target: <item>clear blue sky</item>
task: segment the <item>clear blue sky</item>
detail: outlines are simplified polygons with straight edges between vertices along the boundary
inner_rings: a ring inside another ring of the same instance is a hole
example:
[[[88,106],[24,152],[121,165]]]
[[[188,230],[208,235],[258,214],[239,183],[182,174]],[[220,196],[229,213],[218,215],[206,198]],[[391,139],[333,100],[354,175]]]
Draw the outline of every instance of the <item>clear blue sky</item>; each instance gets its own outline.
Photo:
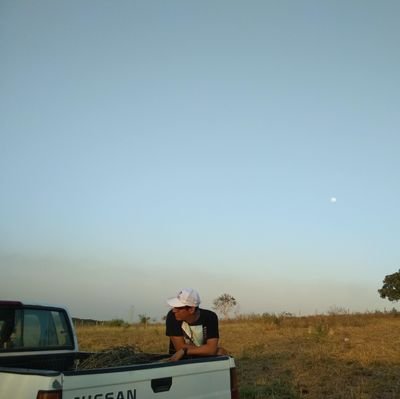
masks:
[[[338,307],[359,311],[392,308],[393,304],[378,297],[384,276],[399,270],[400,73],[400,4],[397,0],[373,1],[163,1],[35,1],[3,0],[0,4],[0,237],[1,297],[66,304],[74,316],[110,319],[143,313],[159,319],[168,309],[164,301],[184,286],[198,288],[206,308],[224,291],[236,297],[242,313],[283,312],[310,314]]]

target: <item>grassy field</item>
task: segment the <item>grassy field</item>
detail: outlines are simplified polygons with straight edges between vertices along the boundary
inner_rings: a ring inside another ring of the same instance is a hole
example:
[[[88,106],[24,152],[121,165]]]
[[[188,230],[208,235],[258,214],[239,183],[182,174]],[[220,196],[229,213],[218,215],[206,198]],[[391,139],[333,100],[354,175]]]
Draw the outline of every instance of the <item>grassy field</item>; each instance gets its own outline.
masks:
[[[235,358],[238,370],[241,399],[271,399],[296,399],[300,398],[317,399],[325,398],[334,399],[400,399],[400,315],[396,313],[352,314],[304,317],[289,317],[269,315],[261,316],[244,316],[234,320],[220,322],[221,343]],[[77,326],[78,339],[82,350],[96,351],[123,345],[135,345],[143,352],[166,353],[169,339],[164,335],[164,326],[160,324],[151,324],[146,327],[139,325],[120,327],[94,326]]]

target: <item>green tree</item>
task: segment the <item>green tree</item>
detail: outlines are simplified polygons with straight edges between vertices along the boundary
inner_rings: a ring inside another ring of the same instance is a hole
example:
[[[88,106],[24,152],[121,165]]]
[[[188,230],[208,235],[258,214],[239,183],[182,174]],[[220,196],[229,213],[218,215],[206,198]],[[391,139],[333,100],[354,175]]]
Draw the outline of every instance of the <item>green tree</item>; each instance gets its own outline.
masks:
[[[216,298],[213,302],[213,309],[217,311],[219,313],[225,318],[227,318],[229,314],[234,308],[237,305],[237,301],[232,295],[225,293]]]
[[[386,298],[390,301],[399,301],[400,299],[400,268],[399,271],[389,275],[386,275],[383,281],[383,285],[381,289],[378,290],[379,294],[380,294],[381,298]]]

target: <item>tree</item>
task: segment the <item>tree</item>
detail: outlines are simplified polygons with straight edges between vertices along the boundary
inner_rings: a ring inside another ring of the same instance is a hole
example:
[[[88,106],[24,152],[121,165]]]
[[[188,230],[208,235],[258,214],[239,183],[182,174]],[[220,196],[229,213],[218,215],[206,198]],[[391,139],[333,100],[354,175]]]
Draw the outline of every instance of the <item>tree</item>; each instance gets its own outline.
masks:
[[[148,323],[151,319],[151,317],[150,317],[145,314],[139,314],[138,317],[140,321],[140,325],[141,324],[146,328]]]
[[[380,294],[381,298],[386,298],[390,301],[399,301],[400,299],[400,268],[399,271],[389,275],[386,275],[383,281],[383,285],[381,289],[378,290],[379,294]]]
[[[225,293],[216,298],[213,302],[213,309],[217,311],[219,313],[225,318],[227,318],[229,314],[237,304],[237,302],[235,298],[229,294]]]

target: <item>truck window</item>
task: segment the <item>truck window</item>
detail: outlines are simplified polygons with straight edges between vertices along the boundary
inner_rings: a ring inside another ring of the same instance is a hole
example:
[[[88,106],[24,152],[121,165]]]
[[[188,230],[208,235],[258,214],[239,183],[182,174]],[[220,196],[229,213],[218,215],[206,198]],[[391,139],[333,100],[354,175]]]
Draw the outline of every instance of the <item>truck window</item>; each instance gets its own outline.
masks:
[[[57,341],[59,345],[64,346],[72,346],[71,337],[69,333],[67,321],[64,313],[53,311],[52,314],[53,319],[55,327],[55,331],[57,336]]]
[[[23,342],[23,346],[26,347],[32,347],[32,348],[40,346],[41,336],[42,331],[41,328],[39,316],[31,312],[25,312],[23,323],[23,336],[22,334]]]
[[[72,345],[72,340],[65,312],[56,310],[28,308],[24,309],[0,309],[0,351],[14,350],[39,349],[71,349]]]
[[[12,309],[4,309],[0,308],[0,350],[5,349],[10,345],[11,337],[15,327],[15,311]]]

